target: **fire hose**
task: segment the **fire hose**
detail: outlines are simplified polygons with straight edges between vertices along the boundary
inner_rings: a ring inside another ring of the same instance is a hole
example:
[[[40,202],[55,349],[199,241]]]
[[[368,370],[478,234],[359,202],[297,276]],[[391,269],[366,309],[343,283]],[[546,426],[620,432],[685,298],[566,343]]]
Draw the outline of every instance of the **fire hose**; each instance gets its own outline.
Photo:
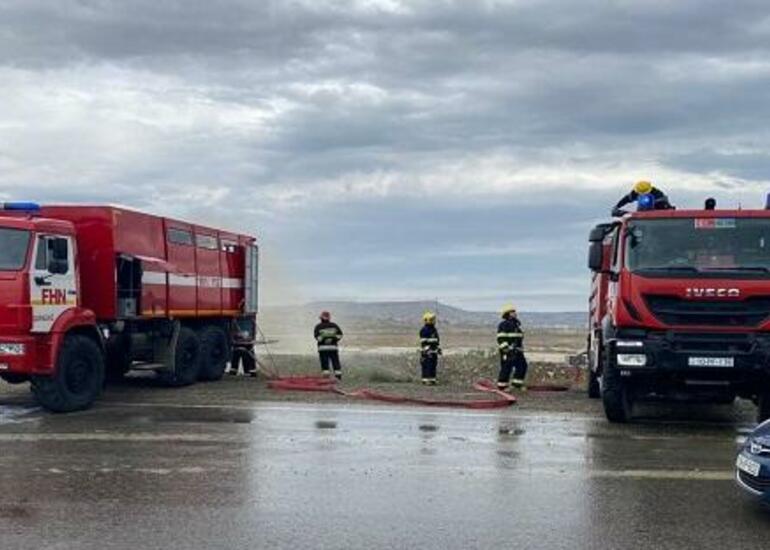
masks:
[[[273,376],[268,378],[267,385],[270,389],[286,391],[326,392],[352,398],[367,399],[397,404],[415,404],[419,405],[476,409],[491,409],[508,407],[516,403],[516,397],[504,391],[497,389],[490,380],[480,380],[472,386],[478,391],[494,395],[498,398],[492,399],[460,400],[414,397],[385,393],[366,388],[354,390],[344,390],[338,387],[336,379],[316,376],[302,376],[280,377]]]
[[[330,377],[316,376],[280,376],[274,368],[268,368],[260,362],[256,361],[258,367],[267,379],[267,386],[272,390],[283,391],[323,392],[352,398],[373,400],[397,404],[413,404],[427,406],[450,407],[472,409],[492,409],[508,407],[514,405],[518,399],[513,395],[496,387],[492,381],[486,379],[478,380],[472,387],[477,391],[494,395],[493,399],[458,400],[454,399],[440,399],[420,397],[412,397],[381,392],[367,388],[352,390],[345,390],[339,387],[336,379]],[[527,391],[536,392],[560,392],[570,390],[570,385],[541,385],[528,386]],[[576,367],[575,382],[579,383],[581,376],[581,370]],[[275,363],[268,349],[268,354],[273,364]]]

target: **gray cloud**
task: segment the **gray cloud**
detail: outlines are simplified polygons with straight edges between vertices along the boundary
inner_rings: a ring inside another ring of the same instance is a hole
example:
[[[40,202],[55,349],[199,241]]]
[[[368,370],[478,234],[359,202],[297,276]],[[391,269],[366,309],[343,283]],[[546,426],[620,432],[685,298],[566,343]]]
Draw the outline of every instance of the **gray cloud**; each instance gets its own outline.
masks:
[[[0,193],[4,199],[32,194],[45,201],[116,202],[258,232],[277,271],[295,273],[297,290],[309,299],[360,294],[369,298],[443,293],[444,299],[486,307],[505,294],[520,295],[530,308],[583,307],[584,231],[635,178],[650,177],[668,189],[678,203],[700,203],[704,191],[724,202],[759,203],[767,183],[770,64],[770,10],[764,1],[529,1],[373,0],[216,1],[84,0],[78,1],[6,0],[0,6]],[[446,274],[432,290],[427,272]]]

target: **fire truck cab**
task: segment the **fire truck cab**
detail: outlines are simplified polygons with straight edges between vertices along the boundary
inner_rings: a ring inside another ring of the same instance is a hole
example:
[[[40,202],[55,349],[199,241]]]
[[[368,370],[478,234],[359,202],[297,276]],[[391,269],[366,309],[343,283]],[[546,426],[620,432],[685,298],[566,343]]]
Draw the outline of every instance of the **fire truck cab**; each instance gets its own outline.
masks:
[[[598,225],[591,232],[588,265],[592,272],[592,288],[589,302],[590,322],[588,349],[590,371],[588,392],[591,397],[602,398],[606,416],[611,422],[626,422],[631,418],[633,402],[645,398],[681,399],[731,403],[737,396],[755,401],[760,421],[770,417],[770,210],[659,210],[627,214],[622,219]]]

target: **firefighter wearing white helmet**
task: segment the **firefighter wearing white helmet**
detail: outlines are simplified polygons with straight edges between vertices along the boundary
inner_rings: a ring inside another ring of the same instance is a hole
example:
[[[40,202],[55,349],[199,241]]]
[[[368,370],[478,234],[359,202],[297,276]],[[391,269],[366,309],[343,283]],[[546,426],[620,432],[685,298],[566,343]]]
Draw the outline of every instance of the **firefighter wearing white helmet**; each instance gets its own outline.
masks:
[[[436,314],[429,311],[424,313],[423,318],[423,326],[420,331],[419,335],[420,341],[420,359],[422,379],[422,383],[428,385],[435,385],[437,381],[436,377],[437,373],[438,357],[442,352],[440,346],[440,338],[436,326]]]
[[[528,366],[523,350],[523,331],[514,305],[505,305],[501,311],[502,321],[498,324],[497,337],[497,342],[500,355],[500,368],[497,385],[498,389],[506,391],[511,383],[518,388],[523,388]],[[513,373],[513,381],[510,380]]]
[[[631,192],[621,198],[612,211],[613,216],[618,216],[622,214],[622,208],[628,204],[638,202],[641,208],[642,202],[651,204],[644,209],[654,209],[656,210],[672,208],[667,196],[659,189],[654,186],[651,182],[642,180],[636,183]],[[639,201],[644,197],[644,201]]]

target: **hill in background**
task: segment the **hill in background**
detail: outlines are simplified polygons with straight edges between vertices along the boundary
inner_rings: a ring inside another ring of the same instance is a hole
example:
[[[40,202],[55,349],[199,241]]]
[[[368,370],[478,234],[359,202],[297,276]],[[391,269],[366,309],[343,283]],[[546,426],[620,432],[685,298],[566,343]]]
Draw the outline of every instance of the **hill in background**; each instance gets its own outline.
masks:
[[[477,327],[495,325],[499,320],[499,314],[492,312],[482,312],[470,311],[433,301],[373,302],[329,301],[331,302],[314,302],[300,306],[266,308],[262,313],[263,318],[271,324],[278,322],[296,322],[305,324],[316,319],[320,311],[329,310],[335,319],[346,324],[359,324],[368,325],[374,322],[389,325],[412,325],[419,324],[423,313],[427,310],[438,312],[440,324],[468,327]],[[524,325],[529,327],[558,328],[583,328],[587,324],[587,312],[519,312]]]

